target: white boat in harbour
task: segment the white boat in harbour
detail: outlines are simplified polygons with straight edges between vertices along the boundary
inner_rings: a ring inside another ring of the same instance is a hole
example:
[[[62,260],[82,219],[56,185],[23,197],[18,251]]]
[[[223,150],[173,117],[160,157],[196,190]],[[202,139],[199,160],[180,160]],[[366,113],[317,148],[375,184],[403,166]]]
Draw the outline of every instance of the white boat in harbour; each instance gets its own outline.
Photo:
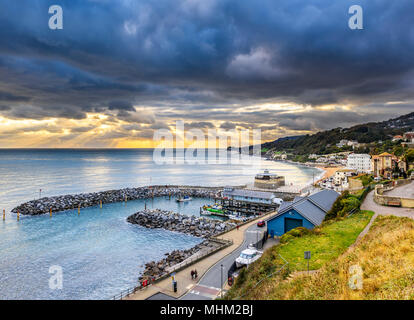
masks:
[[[235,214],[232,214],[228,215],[228,217],[230,220],[241,221],[243,222],[249,220],[249,218],[245,216]]]
[[[254,246],[250,245],[249,245],[247,249],[243,250],[240,255],[235,261],[236,263],[236,267],[239,268],[244,266],[248,266],[252,263],[260,258],[263,253],[263,252],[257,250]]]
[[[188,196],[183,196],[185,197],[181,197],[175,200],[178,202],[188,202],[192,200],[192,198]]]

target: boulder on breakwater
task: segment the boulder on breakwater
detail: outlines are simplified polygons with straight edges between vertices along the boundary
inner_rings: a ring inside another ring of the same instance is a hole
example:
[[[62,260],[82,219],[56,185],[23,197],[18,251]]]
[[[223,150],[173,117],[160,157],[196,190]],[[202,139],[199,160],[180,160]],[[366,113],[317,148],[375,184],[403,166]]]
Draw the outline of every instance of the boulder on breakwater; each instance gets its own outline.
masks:
[[[220,245],[219,243],[212,241],[205,240],[201,243],[189,249],[185,250],[175,250],[170,253],[165,254],[165,258],[156,262],[155,260],[145,264],[144,270],[138,280],[158,278],[162,276],[170,273],[170,269],[177,264],[178,264],[189,258],[195,254],[200,251],[206,250],[207,252],[218,248]]]
[[[127,188],[125,189],[113,190],[91,193],[85,193],[81,194],[46,197],[30,201],[22,204],[11,210],[16,214],[18,210],[22,215],[38,215],[48,213],[51,208],[53,212],[69,210],[80,207],[82,208],[100,205],[101,200],[103,204],[108,203],[112,203],[125,201],[125,199],[130,200],[144,199],[163,196],[182,196],[186,195],[193,197],[213,198],[219,196],[222,188],[183,187],[162,186],[155,186],[151,187]]]
[[[157,209],[152,210],[146,210],[140,211],[128,217],[127,221],[133,224],[137,224],[144,227],[152,229],[157,228],[162,228],[167,230],[179,232],[192,235],[198,237],[208,238],[223,232],[228,231],[236,226],[236,224],[231,222],[209,219],[204,217],[188,216],[169,211]]]

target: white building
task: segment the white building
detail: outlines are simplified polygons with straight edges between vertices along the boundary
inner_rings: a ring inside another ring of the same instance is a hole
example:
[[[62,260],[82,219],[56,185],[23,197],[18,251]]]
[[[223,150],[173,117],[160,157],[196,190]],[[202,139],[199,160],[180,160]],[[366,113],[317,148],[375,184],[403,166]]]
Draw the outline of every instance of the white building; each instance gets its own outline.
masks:
[[[371,156],[368,154],[350,154],[347,159],[347,167],[351,169],[354,169],[359,172],[364,173],[369,173],[372,171],[371,164]]]
[[[346,145],[347,145],[348,141],[349,140],[342,139],[344,140],[340,140],[340,142],[335,145],[340,148],[341,148]]]

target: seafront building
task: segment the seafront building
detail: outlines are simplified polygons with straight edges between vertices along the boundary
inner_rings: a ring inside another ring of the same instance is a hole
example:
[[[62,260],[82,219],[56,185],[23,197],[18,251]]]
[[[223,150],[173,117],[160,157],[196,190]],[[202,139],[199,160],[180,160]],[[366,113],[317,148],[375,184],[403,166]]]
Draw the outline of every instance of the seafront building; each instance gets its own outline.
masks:
[[[372,168],[373,174],[376,177],[382,176],[388,178],[392,178],[393,164],[394,161],[398,161],[397,157],[389,153],[383,152],[385,153],[383,153],[379,155],[374,155],[371,160],[372,164]]]
[[[306,197],[296,197],[292,202],[283,202],[278,211],[277,215],[267,220],[267,230],[270,237],[280,236],[292,229],[299,227],[304,227],[310,229],[312,229],[322,223],[326,215],[339,195],[336,191],[326,189],[312,194]]]
[[[275,174],[270,173],[269,170],[264,170],[264,173],[255,175],[254,186],[256,188],[274,190],[280,187],[285,185],[285,179],[283,176],[279,176]]]
[[[360,173],[372,173],[371,156],[368,154],[350,154],[347,159],[347,160],[346,164],[347,168],[353,169]]]
[[[234,189],[230,187],[226,187],[222,193],[223,198],[225,198],[233,200],[242,202],[257,203],[270,205],[274,205],[274,200],[277,197],[273,193],[269,192],[265,192],[252,190],[242,189]]]

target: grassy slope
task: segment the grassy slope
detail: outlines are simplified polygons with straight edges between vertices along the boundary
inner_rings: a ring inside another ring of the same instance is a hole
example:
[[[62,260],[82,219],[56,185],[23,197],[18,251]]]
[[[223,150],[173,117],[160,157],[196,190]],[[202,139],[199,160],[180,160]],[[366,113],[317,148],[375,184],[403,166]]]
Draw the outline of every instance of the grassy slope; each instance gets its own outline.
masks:
[[[339,256],[347,248],[352,244],[371,219],[373,212],[366,211],[338,221],[329,221],[315,231],[319,232],[294,239],[288,243],[280,246],[278,252],[289,262],[291,271],[302,270],[307,270],[307,263],[304,259],[304,251],[311,251],[310,270],[318,269],[325,263],[330,260]]]
[[[327,264],[317,274],[310,276],[302,275],[290,281],[284,281],[276,283],[268,290],[268,299],[399,299],[414,299],[414,223],[413,219],[390,216],[379,216],[373,224],[369,232],[356,247],[352,248],[342,256]],[[362,290],[351,290],[347,284],[350,278],[349,269],[353,265],[359,265],[363,271],[363,285]]]
[[[266,280],[259,286],[253,289],[254,284],[266,276],[280,268],[285,263],[280,259],[279,254],[289,261],[289,267],[290,271],[306,270],[307,265],[303,258],[304,251],[312,251],[312,258],[310,264],[310,269],[318,269],[325,263],[334,259],[344,252],[356,239],[359,234],[368,223],[373,214],[372,212],[365,211],[347,218],[335,221],[330,221],[325,223],[313,233],[299,238],[293,238],[288,243],[276,246],[266,251],[260,259],[249,267],[249,271],[241,273],[233,288],[229,292],[227,298],[232,299],[247,293],[243,298],[250,299],[268,299],[267,290],[262,289],[272,287],[274,280],[286,276],[285,272],[272,278]]]

